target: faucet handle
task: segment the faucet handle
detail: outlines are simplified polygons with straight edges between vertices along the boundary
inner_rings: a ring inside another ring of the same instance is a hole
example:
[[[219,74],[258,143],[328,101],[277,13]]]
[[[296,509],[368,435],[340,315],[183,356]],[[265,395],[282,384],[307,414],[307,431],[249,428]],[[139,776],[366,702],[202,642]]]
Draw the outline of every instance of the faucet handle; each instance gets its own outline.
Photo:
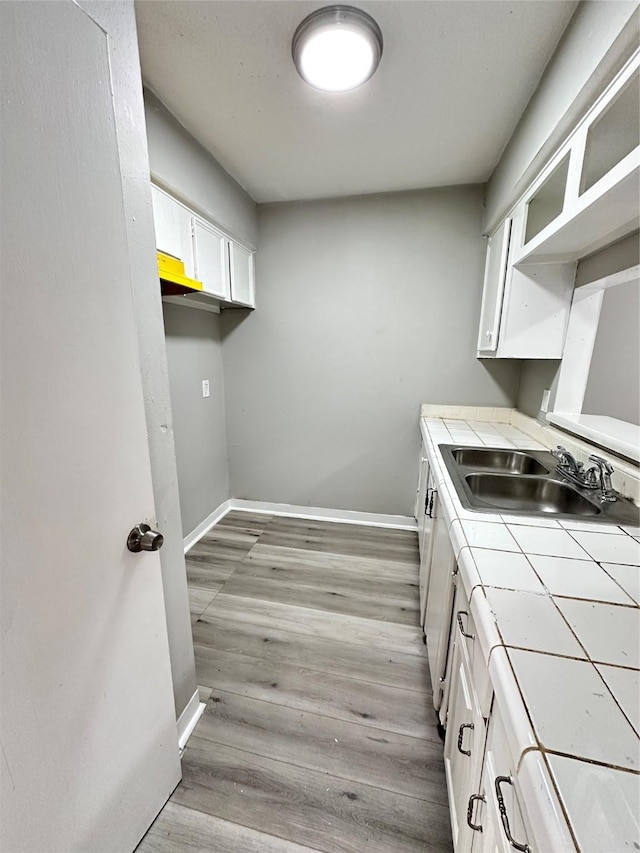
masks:
[[[577,461],[573,455],[561,445],[558,445],[556,450],[552,451],[553,455],[559,460],[560,465],[569,466],[576,472],[580,471],[583,467],[583,463]]]
[[[597,455],[593,454],[588,457],[589,461],[592,462],[599,468],[606,473],[610,475],[614,473],[614,469],[612,465],[605,459]]]

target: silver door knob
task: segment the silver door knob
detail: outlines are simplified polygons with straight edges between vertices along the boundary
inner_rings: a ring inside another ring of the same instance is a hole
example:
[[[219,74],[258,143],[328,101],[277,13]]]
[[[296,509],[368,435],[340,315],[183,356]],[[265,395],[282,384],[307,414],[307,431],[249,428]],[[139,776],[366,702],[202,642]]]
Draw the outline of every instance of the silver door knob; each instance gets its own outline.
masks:
[[[141,523],[133,528],[129,534],[127,541],[127,549],[132,552],[149,551],[157,551],[162,547],[164,540],[163,535],[156,531],[152,530],[148,524]]]

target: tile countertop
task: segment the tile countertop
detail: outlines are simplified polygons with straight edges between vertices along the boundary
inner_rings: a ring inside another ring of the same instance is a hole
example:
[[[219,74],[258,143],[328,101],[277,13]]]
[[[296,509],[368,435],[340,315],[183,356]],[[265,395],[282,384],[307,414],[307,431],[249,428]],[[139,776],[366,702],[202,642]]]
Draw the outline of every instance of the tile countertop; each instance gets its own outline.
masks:
[[[556,792],[578,850],[600,852],[640,849],[640,529],[554,519],[467,511],[461,505],[437,445],[442,444],[533,449],[547,449],[509,423],[433,418],[421,418],[421,430],[433,468],[461,578],[471,602],[479,642],[489,668],[497,701],[512,726],[512,752],[521,765],[533,752],[546,767],[555,787],[546,812],[548,818]],[[562,838],[563,829],[552,830],[544,838]],[[567,846],[557,840],[555,850]]]

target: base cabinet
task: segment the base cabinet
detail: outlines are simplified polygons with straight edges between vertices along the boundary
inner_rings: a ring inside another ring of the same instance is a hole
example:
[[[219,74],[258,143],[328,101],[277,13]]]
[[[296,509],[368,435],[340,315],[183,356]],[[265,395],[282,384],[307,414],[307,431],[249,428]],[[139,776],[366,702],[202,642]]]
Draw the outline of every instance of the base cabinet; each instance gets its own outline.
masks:
[[[517,685],[509,686],[511,669],[504,647],[487,640],[487,623],[492,617],[483,587],[465,588],[468,564],[458,569],[449,534],[449,521],[428,478],[433,465],[430,456],[423,451],[416,508],[432,508],[433,518],[425,520],[431,524],[428,547],[421,555],[421,603],[423,593],[422,572],[428,579],[424,625],[432,687],[433,703],[445,731],[444,760],[454,848],[457,853],[511,853],[515,850],[525,853],[563,853],[576,850],[556,796],[543,753],[533,747],[532,733],[526,735],[526,710],[518,705]],[[432,487],[434,501],[426,495]],[[489,671],[489,652],[493,666]]]
[[[514,849],[526,853],[533,852],[530,835],[524,819],[524,804],[519,793],[516,772],[508,746],[507,734],[499,707],[494,703],[490,721],[479,791],[470,804],[471,821],[475,827],[471,847],[461,848],[477,853],[488,853],[495,850],[501,853],[513,853]]]
[[[483,700],[478,694],[475,681],[480,682],[480,690],[484,691],[485,679],[476,677],[474,682],[474,658],[475,628],[470,612],[469,604],[463,585],[459,581],[456,590],[451,639],[452,649],[450,671],[450,688],[447,715],[444,755],[454,846],[457,851],[468,851],[471,847],[473,831],[468,818],[470,798],[479,788],[486,738],[486,720],[483,714]]]

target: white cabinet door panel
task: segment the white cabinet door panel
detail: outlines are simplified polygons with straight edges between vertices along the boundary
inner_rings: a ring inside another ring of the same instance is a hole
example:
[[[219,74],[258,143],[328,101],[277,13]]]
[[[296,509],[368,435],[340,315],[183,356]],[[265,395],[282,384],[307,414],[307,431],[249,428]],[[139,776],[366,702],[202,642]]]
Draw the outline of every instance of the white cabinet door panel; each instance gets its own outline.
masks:
[[[508,218],[488,241],[482,305],[477,349],[482,352],[495,352],[498,346],[498,342],[504,290],[512,220]]]
[[[480,793],[485,802],[477,801],[474,822],[482,827],[482,832],[475,832],[471,849],[475,853],[486,853],[496,851],[503,853],[511,853],[514,849],[507,835],[507,828],[503,822],[498,799],[498,792],[502,799],[511,837],[520,845],[531,844],[531,838],[526,829],[523,813],[526,804],[521,802],[514,763],[510,752],[506,730],[499,707],[494,700],[490,722],[480,788]]]
[[[195,277],[192,225],[193,217],[189,211],[159,188],[152,185],[152,198],[157,249],[179,259],[184,263],[186,276]]]
[[[427,464],[424,488],[424,494],[422,498],[422,513],[418,528],[420,556],[419,588],[420,600],[420,624],[424,627],[425,623],[428,589],[433,552],[434,538],[432,534],[434,525],[439,509],[436,488],[436,482],[431,467]]]
[[[441,708],[443,693],[443,684],[440,678],[444,679],[447,661],[453,602],[454,586],[452,577],[455,566],[455,559],[444,517],[436,518],[432,534],[433,541],[426,607],[425,628],[429,665],[432,684],[434,708],[440,711],[440,720],[444,723],[445,708]]]
[[[203,285],[203,291],[224,300],[230,300],[230,289],[228,251],[228,240],[222,233],[212,228],[199,219],[195,219],[194,226],[195,276]]]
[[[231,241],[229,245],[230,259],[231,287],[231,298],[233,302],[251,307],[255,307],[254,266],[254,253]]]

